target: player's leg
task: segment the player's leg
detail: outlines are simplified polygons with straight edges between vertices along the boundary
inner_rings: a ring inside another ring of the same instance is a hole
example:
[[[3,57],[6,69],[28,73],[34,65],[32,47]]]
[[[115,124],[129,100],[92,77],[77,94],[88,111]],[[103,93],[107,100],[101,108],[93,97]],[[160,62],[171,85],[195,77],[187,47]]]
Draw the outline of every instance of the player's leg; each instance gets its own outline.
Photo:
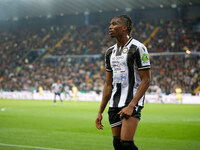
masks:
[[[121,126],[122,125],[118,126],[112,128],[113,138],[113,145],[115,149],[116,150],[122,150],[121,147],[121,141],[120,136],[121,130]]]
[[[64,105],[64,103],[61,97],[61,93],[59,93],[60,100],[63,105]]]
[[[120,109],[113,108],[109,108],[108,115],[109,113],[109,121],[112,129],[113,137],[113,146],[115,149],[116,150],[122,150],[121,147],[120,132],[121,134],[121,126],[122,122],[119,115],[118,116],[118,111],[119,113]]]
[[[162,102],[164,105],[164,101],[162,95],[160,95],[161,104]]]
[[[66,90],[65,93],[65,100],[67,100],[68,94]]]
[[[137,146],[134,143],[134,137],[139,121],[140,120],[142,107],[137,107],[139,106],[135,107],[134,112],[133,110],[132,116],[127,119],[124,118],[122,121],[121,135],[122,149],[125,150],[138,150]]]
[[[121,137],[122,147],[123,150],[138,150],[137,146],[134,143],[134,136],[137,128],[138,122],[139,124],[139,119],[134,117],[130,117],[129,119],[125,119],[125,117],[122,121]]]
[[[56,105],[56,95],[58,94],[54,93],[54,105]]]

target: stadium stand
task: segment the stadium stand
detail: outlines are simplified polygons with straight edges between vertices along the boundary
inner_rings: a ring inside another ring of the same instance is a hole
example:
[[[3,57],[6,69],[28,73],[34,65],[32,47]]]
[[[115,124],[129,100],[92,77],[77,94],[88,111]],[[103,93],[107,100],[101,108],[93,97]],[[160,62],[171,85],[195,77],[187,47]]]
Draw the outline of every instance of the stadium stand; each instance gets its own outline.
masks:
[[[42,28],[35,30],[28,30],[24,29],[20,30],[0,32],[0,38],[4,40],[0,40],[0,66],[0,89],[7,91],[12,91],[29,90],[32,88],[38,89],[40,85],[46,90],[50,90],[50,86],[58,77],[64,83],[79,85],[77,86],[80,91],[86,92],[94,90],[99,93],[102,90],[105,79],[104,62],[104,55],[106,48],[113,44],[115,42],[107,36],[107,30],[108,24],[98,24],[100,25],[79,26],[53,25],[49,28]],[[146,44],[149,52],[184,52],[184,54],[177,56],[166,55],[162,56],[151,56],[152,72],[152,85],[159,85],[164,93],[168,94],[173,93],[177,85],[180,85],[184,93],[192,93],[200,84],[199,72],[200,68],[200,64],[199,55],[185,55],[186,50],[197,52],[199,51],[200,41],[200,33],[195,30],[194,28],[197,23],[197,20],[186,20],[182,21],[177,19],[164,22],[162,21],[155,21],[152,23],[141,21],[133,27],[133,37],[141,41],[145,41],[158,26],[159,28]],[[25,61],[22,58],[26,57],[28,53],[37,48],[44,48],[48,50],[48,55],[33,62]]]
[[[199,47],[200,37],[200,32],[197,32],[196,28],[195,30],[195,25],[197,24],[196,20],[181,20],[175,19],[162,23],[164,24],[160,24],[160,28],[159,30],[152,39],[147,45],[147,49],[148,48],[150,52],[180,52],[180,51],[184,52],[188,49],[194,51],[200,51]]]

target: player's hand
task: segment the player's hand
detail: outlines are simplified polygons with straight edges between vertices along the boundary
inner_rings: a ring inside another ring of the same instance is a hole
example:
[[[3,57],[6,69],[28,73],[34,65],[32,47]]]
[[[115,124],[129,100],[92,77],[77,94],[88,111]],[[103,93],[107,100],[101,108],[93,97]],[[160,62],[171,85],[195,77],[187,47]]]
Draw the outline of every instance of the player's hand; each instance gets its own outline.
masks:
[[[102,125],[101,120],[103,119],[103,115],[100,113],[98,113],[98,115],[96,119],[96,125],[97,129],[102,130],[104,126]]]
[[[132,115],[134,107],[133,107],[129,105],[128,106],[124,108],[118,113],[123,120],[123,118],[127,119]]]

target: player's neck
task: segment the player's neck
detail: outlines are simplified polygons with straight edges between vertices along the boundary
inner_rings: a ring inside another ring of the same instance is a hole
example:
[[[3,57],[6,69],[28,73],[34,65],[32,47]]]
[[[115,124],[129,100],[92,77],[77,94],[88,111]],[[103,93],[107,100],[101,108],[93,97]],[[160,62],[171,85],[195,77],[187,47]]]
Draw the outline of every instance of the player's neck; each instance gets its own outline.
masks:
[[[124,46],[128,41],[129,41],[130,37],[126,35],[124,35],[122,36],[117,38],[117,45],[120,47]]]

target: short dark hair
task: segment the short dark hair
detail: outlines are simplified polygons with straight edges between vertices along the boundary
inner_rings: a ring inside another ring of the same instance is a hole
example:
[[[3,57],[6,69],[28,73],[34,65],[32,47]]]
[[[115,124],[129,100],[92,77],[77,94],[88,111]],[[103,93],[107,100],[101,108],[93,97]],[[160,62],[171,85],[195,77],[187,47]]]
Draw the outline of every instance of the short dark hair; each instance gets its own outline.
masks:
[[[127,31],[128,35],[130,35],[132,28],[132,21],[130,17],[126,15],[121,15],[119,16],[115,16],[118,18],[127,26]]]

